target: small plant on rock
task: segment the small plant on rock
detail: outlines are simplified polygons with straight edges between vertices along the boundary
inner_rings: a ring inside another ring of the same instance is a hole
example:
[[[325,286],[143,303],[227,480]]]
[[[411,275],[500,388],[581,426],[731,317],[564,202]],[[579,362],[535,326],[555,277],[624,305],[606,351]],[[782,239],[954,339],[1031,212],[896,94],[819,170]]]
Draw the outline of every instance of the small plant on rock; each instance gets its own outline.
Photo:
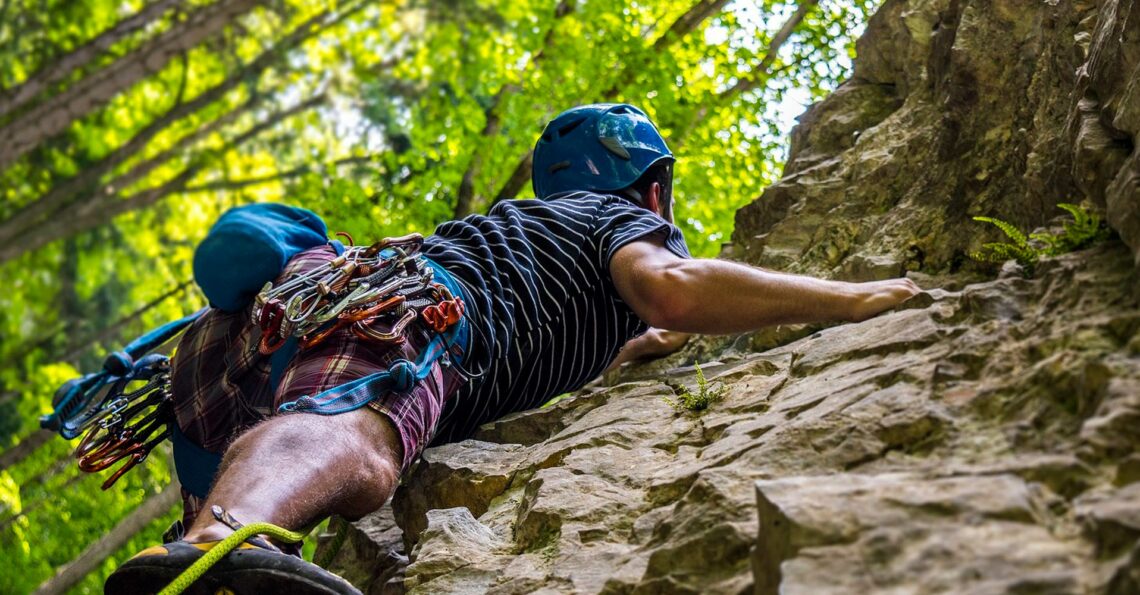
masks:
[[[1107,239],[1112,233],[1097,214],[1077,205],[1066,203],[1056,205],[1067,212],[1073,217],[1073,221],[1065,221],[1061,232],[1042,232],[1026,234],[1013,225],[1005,221],[990,217],[972,217],[976,221],[992,224],[1000,229],[1012,242],[997,242],[983,244],[982,249],[969,255],[978,262],[999,263],[1012,259],[1022,266],[1027,275],[1031,275],[1038,261],[1043,257],[1063,254],[1084,248],[1095,242]]]
[[[695,364],[697,387],[696,393],[684,387],[676,400],[668,397],[662,397],[666,402],[677,411],[699,412],[707,409],[710,405],[723,399],[727,390],[725,386],[719,384],[714,388],[710,388],[710,384],[705,377],[699,364]]]

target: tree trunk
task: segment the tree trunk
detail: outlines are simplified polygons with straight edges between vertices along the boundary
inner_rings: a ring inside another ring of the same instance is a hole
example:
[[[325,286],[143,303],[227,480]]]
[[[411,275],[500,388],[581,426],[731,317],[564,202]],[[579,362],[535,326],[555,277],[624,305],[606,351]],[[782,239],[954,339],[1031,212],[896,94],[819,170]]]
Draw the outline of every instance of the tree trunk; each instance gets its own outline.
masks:
[[[513,199],[531,177],[531,170],[533,163],[533,150],[528,150],[521,161],[518,163],[507,181],[497,194],[491,206],[500,201],[505,200]]]
[[[43,497],[29,503],[25,500],[21,503],[23,507],[19,512],[8,517],[0,520],[0,533],[5,532],[9,526],[20,519],[25,518],[48,503],[58,499],[60,493],[66,493],[75,485],[87,477],[96,477],[78,470],[78,474],[71,477],[60,486],[56,487],[57,493],[50,493]],[[61,468],[53,468],[40,476],[21,483],[21,492],[34,481],[44,483],[70,466],[75,464],[74,460],[69,454],[60,461],[66,465]]]
[[[77,195],[93,189],[103,177],[143,149],[152,139],[172,124],[223,98],[227,93],[244,83],[253,84],[263,72],[280,61],[287,51],[326,27],[330,26],[362,7],[359,3],[354,6],[346,7],[341,14],[330,20],[328,11],[316,15],[299,26],[248,64],[238,69],[221,83],[202,93],[187,103],[176,105],[165,114],[134,135],[131,139],[95,164],[87,167],[75,176],[58,184],[39,198],[26,205],[0,224],[0,245],[5,246],[5,256],[0,256],[0,263],[25,251],[14,238],[35,233],[39,224],[63,215],[63,210],[75,201]],[[177,143],[181,148],[198,139],[195,133]]]
[[[53,438],[56,434],[48,430],[41,429],[34,432],[24,438],[14,446],[0,453],[0,472],[22,461],[34,452],[41,446]]]
[[[459,219],[471,213],[474,196],[475,179],[483,165],[484,153],[480,151],[475,151],[461,181],[453,214],[453,219]],[[522,70],[523,75],[535,68],[541,63],[554,36],[557,21],[574,12],[577,4],[563,0],[555,7],[555,21],[546,32],[539,48]],[[515,90],[514,85],[503,85],[496,94],[484,112],[485,125],[481,133],[481,138],[489,138],[499,133],[501,122],[498,109],[504,95]]]
[[[6,168],[48,138],[63,131],[74,121],[84,117],[139,81],[162,70],[169,61],[218,33],[236,18],[250,10],[259,0],[220,0],[189,15],[187,19],[103,69],[91,74],[63,92],[22,114],[0,129],[0,169]]]
[[[24,81],[0,98],[0,118],[20,108],[51,86],[67,78],[72,72],[85,67],[97,57],[128,36],[158,20],[170,10],[181,6],[185,0],[159,0],[145,6],[137,13],[122,20],[87,43],[67,54],[56,59],[30,76]]]
[[[176,481],[172,481],[162,492],[149,498],[140,506],[119,522],[111,531],[89,546],[74,560],[57,569],[56,575],[39,585],[34,594],[43,595],[63,593],[80,581],[124,545],[135,535],[148,525],[168,512],[181,500],[180,487]]]

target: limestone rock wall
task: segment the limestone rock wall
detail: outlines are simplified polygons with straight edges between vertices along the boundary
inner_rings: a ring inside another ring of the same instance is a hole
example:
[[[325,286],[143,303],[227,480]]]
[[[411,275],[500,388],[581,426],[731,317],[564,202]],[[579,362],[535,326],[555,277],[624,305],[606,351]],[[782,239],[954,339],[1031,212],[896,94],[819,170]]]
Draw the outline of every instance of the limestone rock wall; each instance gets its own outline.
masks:
[[[957,272],[969,263],[964,254],[995,237],[969,218],[978,215],[994,216],[1031,229],[1060,214],[1055,203],[1088,201],[1107,211],[1109,221],[1140,260],[1140,154],[1134,150],[1140,119],[1140,5],[1132,0],[908,0],[886,1],[872,20],[858,46],[854,77],[800,118],[784,178],[737,214],[734,240],[739,258],[765,266],[857,279],[897,276],[908,270]]]
[[[477,439],[428,450],[390,506],[358,523],[334,565],[368,593],[1096,593],[1140,593],[1140,311],[1135,292],[1140,244],[1140,158],[1134,150],[1140,119],[1140,0],[887,0],[861,39],[854,78],[802,116],[784,178],[738,213],[732,258],[786,270],[857,279],[913,274],[930,289],[898,310],[860,324],[764,331],[744,337],[699,341],[663,362],[632,368],[551,407],[521,413],[483,427]],[[994,237],[968,217],[988,214],[1032,228],[1056,217],[1055,203],[1085,201],[1100,208],[1121,238],[1043,262],[1031,279],[1009,269],[996,278],[973,268],[963,254]],[[702,414],[677,413],[664,400],[695,384],[695,361],[727,396]]]

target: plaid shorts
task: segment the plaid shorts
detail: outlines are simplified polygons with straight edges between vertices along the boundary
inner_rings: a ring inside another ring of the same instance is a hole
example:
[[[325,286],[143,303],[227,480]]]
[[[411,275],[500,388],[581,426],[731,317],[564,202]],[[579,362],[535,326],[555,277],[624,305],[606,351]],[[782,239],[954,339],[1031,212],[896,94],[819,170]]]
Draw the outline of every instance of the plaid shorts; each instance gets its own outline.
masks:
[[[425,331],[411,330],[408,341],[395,345],[381,345],[360,340],[346,326],[316,346],[297,352],[285,367],[276,391],[270,389],[271,357],[258,352],[259,329],[252,322],[248,311],[228,313],[212,308],[187,329],[172,360],[172,385],[175,414],[181,431],[191,442],[220,455],[239,434],[276,413],[279,405],[388,369],[394,360],[402,358],[414,361],[420,348],[430,339]],[[406,471],[433,437],[445,402],[462,385],[463,379],[452,367],[441,367],[437,362],[428,376],[407,393],[384,393],[368,405],[389,418],[398,431],[403,447],[402,471]],[[277,283],[294,274],[325,265],[337,255],[330,246],[322,246],[301,252],[288,263]]]

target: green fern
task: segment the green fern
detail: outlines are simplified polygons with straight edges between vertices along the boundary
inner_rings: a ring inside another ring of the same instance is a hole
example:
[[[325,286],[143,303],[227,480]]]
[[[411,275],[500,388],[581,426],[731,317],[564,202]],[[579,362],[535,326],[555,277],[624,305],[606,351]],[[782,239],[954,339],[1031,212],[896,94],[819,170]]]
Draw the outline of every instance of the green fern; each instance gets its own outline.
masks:
[[[1071,215],[1074,221],[1064,221],[1062,233],[1039,232],[1026,235],[1010,223],[991,217],[974,217],[973,220],[994,225],[1000,229],[1012,242],[985,243],[980,250],[969,255],[973,259],[981,262],[998,263],[1013,259],[1025,269],[1027,275],[1031,275],[1038,261],[1044,256],[1055,256],[1084,248],[1091,244],[1108,238],[1112,233],[1096,213],[1071,203],[1059,203],[1057,206]]]
[[[994,263],[1001,263],[1011,259],[1015,260],[1028,271],[1032,271],[1041,256],[1040,252],[1030,245],[1027,236],[1013,225],[1002,220],[990,217],[977,216],[972,219],[976,221],[992,224],[1002,231],[1014,243],[1000,242],[983,244],[980,250],[969,255],[976,261]]]
[[[663,396],[663,400],[677,411],[699,412],[707,409],[710,405],[723,399],[727,389],[722,385],[710,390],[710,385],[698,363],[695,365],[697,388],[695,393],[685,388],[676,400]]]
[[[989,217],[979,216],[972,219],[980,222],[991,223],[997,227],[1019,247],[1028,247],[1028,241],[1026,235],[1013,225],[1002,220]]]
[[[1050,255],[1057,255],[1081,249],[1098,241],[1102,241],[1108,238],[1111,232],[1096,213],[1070,203],[1061,203],[1056,206],[1071,214],[1075,220],[1071,222],[1065,222],[1063,226],[1064,232],[1056,237],[1056,241],[1049,243]]]

